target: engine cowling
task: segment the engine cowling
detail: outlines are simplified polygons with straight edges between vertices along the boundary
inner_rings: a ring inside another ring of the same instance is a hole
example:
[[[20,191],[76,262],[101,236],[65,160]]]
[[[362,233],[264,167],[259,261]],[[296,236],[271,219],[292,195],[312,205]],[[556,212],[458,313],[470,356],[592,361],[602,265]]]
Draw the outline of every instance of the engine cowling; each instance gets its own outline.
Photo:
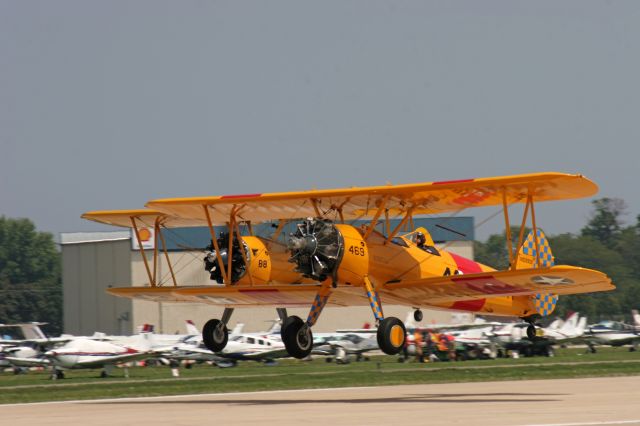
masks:
[[[310,218],[298,224],[296,232],[291,234],[288,243],[291,255],[289,261],[296,264],[296,271],[300,273],[305,277],[322,282],[331,277],[334,283],[355,284],[360,284],[368,271],[369,254],[366,244],[358,230],[351,225],[334,224],[329,221]]]

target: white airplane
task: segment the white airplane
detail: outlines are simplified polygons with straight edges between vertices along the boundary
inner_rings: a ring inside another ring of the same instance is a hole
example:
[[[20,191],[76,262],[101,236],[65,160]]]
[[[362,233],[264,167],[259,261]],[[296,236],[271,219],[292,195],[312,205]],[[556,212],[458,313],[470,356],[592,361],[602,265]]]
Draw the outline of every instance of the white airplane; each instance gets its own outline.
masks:
[[[586,327],[587,317],[580,317],[579,313],[575,312],[569,316],[565,322],[559,327],[552,327],[542,328],[541,335],[545,338],[553,340],[556,344],[566,344],[577,340],[584,334]]]
[[[170,350],[165,351],[164,358],[179,360],[212,361],[222,367],[235,365],[237,361],[246,360],[257,361],[269,363],[276,359],[289,356],[279,335],[279,321],[275,321],[267,332],[247,333],[241,333],[244,325],[239,322],[230,333],[228,343],[222,351],[214,353],[205,347],[200,334],[186,339],[176,345]]]
[[[635,309],[632,313],[634,324],[630,324],[614,321],[602,321],[597,324],[589,326],[585,333],[584,337],[588,345],[591,352],[596,353],[595,345],[605,345],[617,347],[627,345],[632,345],[630,350],[636,350],[640,342],[640,316]]]
[[[331,362],[334,358],[337,363],[345,364],[350,362],[350,357],[355,355],[356,361],[369,360],[364,354],[370,351],[379,350],[376,334],[376,330],[361,329],[363,330],[338,331],[335,333],[318,333],[314,335],[314,347],[311,354],[327,356],[326,361]]]
[[[151,348],[149,341],[141,333],[133,345],[126,346],[104,341],[99,341],[83,338],[74,339],[59,347],[49,350],[35,358],[5,357],[12,365],[20,367],[28,367],[39,366],[52,368],[52,379],[64,378],[63,370],[70,369],[91,369],[102,368],[101,377],[107,377],[115,365],[148,358],[157,354]],[[125,376],[128,377],[128,370],[125,368]]]

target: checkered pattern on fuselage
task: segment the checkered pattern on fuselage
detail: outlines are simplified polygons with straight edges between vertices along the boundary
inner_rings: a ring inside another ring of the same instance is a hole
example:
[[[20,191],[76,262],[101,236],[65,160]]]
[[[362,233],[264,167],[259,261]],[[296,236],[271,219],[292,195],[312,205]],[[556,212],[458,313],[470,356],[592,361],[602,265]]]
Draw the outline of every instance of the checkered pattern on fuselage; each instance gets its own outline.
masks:
[[[558,300],[558,296],[551,294],[538,293],[534,297],[533,303],[536,310],[538,314],[542,316],[546,316],[550,314],[554,311],[556,304]]]

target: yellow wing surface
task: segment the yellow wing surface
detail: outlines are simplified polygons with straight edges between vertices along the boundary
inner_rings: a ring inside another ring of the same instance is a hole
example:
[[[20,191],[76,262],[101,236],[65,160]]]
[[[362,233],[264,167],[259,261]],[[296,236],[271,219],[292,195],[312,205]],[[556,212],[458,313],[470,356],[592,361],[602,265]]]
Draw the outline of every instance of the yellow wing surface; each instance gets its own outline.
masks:
[[[184,227],[203,226],[200,221],[191,219],[171,216],[161,212],[149,209],[133,209],[129,210],[116,210],[94,211],[84,213],[81,217],[85,219],[114,226],[132,228],[133,224],[131,219],[135,217],[138,226],[154,227],[156,223],[165,227]]]
[[[557,266],[548,268],[507,271],[495,271],[482,273],[392,282],[377,286],[382,302],[417,307],[469,300],[507,296],[522,296],[548,292],[559,295],[585,293],[611,290],[615,288],[606,274],[593,270],[569,266]],[[310,306],[318,292],[320,285],[309,284],[305,285],[277,285],[250,287],[242,286],[156,287],[129,287],[108,289],[108,292],[117,296],[160,301],[187,301],[229,306],[256,306],[267,305],[290,306]],[[339,286],[332,291],[328,302],[329,306],[367,305],[370,303],[360,287]]]
[[[497,177],[411,184],[275,193],[161,199],[148,202],[146,206],[151,209],[182,220],[190,226],[207,224],[204,206],[206,205],[214,225],[228,224],[231,215],[240,220],[256,223],[272,220],[312,217],[321,217],[339,220],[367,219],[379,215],[378,210],[383,204],[391,216],[408,213],[415,214],[439,214],[458,211],[467,208],[500,205],[526,202],[529,195],[537,202],[586,197],[595,194],[598,188],[595,183],[581,175],[550,172]]]

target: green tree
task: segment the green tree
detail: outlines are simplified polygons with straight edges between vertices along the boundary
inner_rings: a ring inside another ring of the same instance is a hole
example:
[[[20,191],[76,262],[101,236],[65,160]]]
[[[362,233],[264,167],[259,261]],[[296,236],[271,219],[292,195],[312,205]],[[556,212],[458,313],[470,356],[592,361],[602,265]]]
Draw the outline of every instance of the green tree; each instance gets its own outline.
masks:
[[[500,270],[505,269],[509,266],[509,256],[507,246],[507,242],[506,231],[501,234],[494,234],[489,237],[486,242],[475,241],[474,246],[474,254],[475,260],[486,265]],[[511,231],[512,247],[517,254],[516,248],[518,243],[520,227],[512,226],[510,230]],[[531,229],[525,227],[524,240]]]
[[[27,219],[13,219],[2,216],[0,220],[0,323],[39,321],[48,322],[47,333],[58,334],[62,329],[62,295],[60,254],[57,250],[51,234],[36,231],[34,223]]]
[[[610,248],[615,244],[617,239],[620,235],[622,228],[621,216],[626,212],[626,204],[623,199],[615,198],[602,198],[593,201],[592,203],[595,209],[589,222],[582,230],[582,235],[591,237],[601,242]]]

